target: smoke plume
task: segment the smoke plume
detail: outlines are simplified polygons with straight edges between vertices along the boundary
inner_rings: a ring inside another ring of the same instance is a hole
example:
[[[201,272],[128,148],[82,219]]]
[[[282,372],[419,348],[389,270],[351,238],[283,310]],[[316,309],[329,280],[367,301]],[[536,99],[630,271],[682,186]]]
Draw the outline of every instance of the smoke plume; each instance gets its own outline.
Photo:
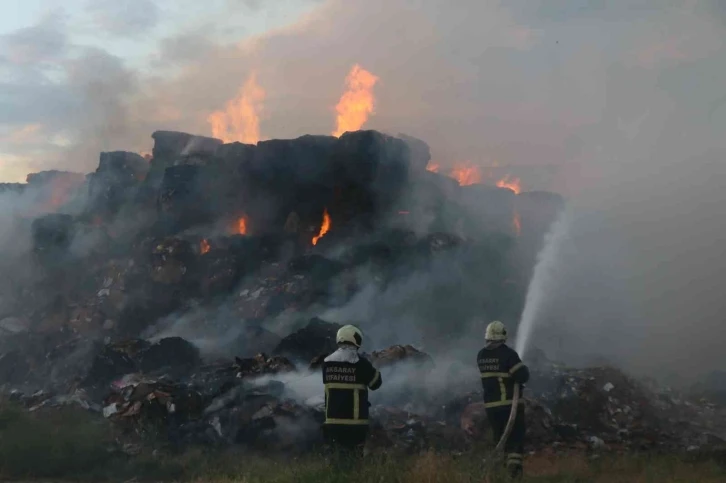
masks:
[[[151,131],[164,128],[211,135],[207,117],[234,98],[254,70],[267,95],[258,131],[268,138],[287,138],[309,133],[328,133],[334,125],[341,84],[353,65],[359,64],[377,75],[375,109],[365,127],[392,132],[405,132],[427,141],[443,172],[464,161],[482,166],[541,167],[558,165],[557,178],[520,175],[523,189],[551,189],[567,195],[574,218],[561,252],[563,261],[532,341],[556,357],[579,360],[596,346],[601,355],[640,371],[689,375],[725,365],[723,318],[726,309],[719,289],[726,283],[722,247],[726,241],[726,161],[726,107],[722,88],[726,65],[724,6],[716,0],[688,1],[585,2],[515,0],[510,2],[467,0],[456,4],[438,0],[297,1],[285,3],[298,15],[264,32],[250,22],[247,29],[235,28],[240,19],[269,8],[261,2],[212,2],[202,16],[187,2],[175,3],[176,17],[164,9],[145,19],[150,54],[128,53],[116,44],[93,46],[77,30],[80,20],[93,17],[99,38],[123,29],[123,21],[109,25],[111,3],[103,2],[76,17],[57,11],[34,24],[0,36],[0,67],[9,74],[0,103],[0,178],[21,179],[21,165],[28,171],[49,168],[88,171],[96,167],[98,152],[118,149],[149,151]],[[416,311],[398,306],[389,310],[404,321]],[[279,16],[281,6],[268,7]]]

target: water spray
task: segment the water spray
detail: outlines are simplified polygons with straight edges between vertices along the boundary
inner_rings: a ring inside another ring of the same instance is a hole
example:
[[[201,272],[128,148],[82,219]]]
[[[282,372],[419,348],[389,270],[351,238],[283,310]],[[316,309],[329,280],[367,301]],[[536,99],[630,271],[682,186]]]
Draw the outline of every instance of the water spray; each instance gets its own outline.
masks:
[[[544,245],[537,257],[537,262],[527,292],[522,316],[518,328],[515,349],[523,359],[529,346],[535,325],[539,320],[543,306],[551,292],[551,284],[560,262],[562,244],[568,235],[571,216],[570,211],[562,211],[545,237]]]

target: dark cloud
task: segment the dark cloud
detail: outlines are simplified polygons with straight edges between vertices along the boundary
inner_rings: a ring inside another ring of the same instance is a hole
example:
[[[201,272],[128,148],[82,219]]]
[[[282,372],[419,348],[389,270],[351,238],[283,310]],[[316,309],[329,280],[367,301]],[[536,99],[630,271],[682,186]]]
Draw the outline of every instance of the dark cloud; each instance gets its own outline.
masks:
[[[89,0],[86,8],[101,32],[117,36],[137,36],[147,33],[157,25],[161,18],[161,10],[154,0]]]

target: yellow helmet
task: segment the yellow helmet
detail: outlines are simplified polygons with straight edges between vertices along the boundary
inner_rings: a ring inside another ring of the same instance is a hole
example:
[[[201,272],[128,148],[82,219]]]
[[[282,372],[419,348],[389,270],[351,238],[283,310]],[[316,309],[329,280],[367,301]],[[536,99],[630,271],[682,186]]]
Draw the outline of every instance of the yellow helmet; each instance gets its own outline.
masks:
[[[340,344],[343,343],[349,343],[354,345],[360,349],[362,342],[362,332],[356,327],[352,325],[345,325],[338,330],[336,337],[336,343]]]
[[[493,321],[487,326],[486,330],[485,339],[488,341],[506,341],[507,337],[507,331],[503,323],[499,321]]]

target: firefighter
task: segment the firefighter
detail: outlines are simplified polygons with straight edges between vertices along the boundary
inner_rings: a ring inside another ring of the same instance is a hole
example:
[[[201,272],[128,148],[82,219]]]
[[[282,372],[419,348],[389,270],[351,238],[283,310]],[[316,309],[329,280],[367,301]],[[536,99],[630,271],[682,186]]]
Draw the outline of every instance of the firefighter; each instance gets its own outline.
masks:
[[[481,376],[487,417],[493,430],[495,445],[499,442],[503,434],[511,413],[514,384],[524,385],[529,379],[529,369],[524,365],[516,351],[505,344],[507,337],[507,332],[503,323],[499,321],[493,321],[487,326],[485,335],[486,345],[478,354],[477,363]],[[519,404],[513,427],[504,448],[506,455],[506,466],[509,473],[513,478],[521,478],[523,467],[523,448],[526,429],[524,409],[523,405]]]
[[[336,340],[338,349],[323,360],[323,379],[325,390],[325,423],[323,427],[325,439],[338,455],[348,460],[363,456],[363,451],[369,428],[368,421],[369,413],[368,390],[376,390],[383,384],[380,372],[374,368],[370,362],[359,354],[358,350],[362,343],[362,332],[354,325],[346,325],[337,332]]]

